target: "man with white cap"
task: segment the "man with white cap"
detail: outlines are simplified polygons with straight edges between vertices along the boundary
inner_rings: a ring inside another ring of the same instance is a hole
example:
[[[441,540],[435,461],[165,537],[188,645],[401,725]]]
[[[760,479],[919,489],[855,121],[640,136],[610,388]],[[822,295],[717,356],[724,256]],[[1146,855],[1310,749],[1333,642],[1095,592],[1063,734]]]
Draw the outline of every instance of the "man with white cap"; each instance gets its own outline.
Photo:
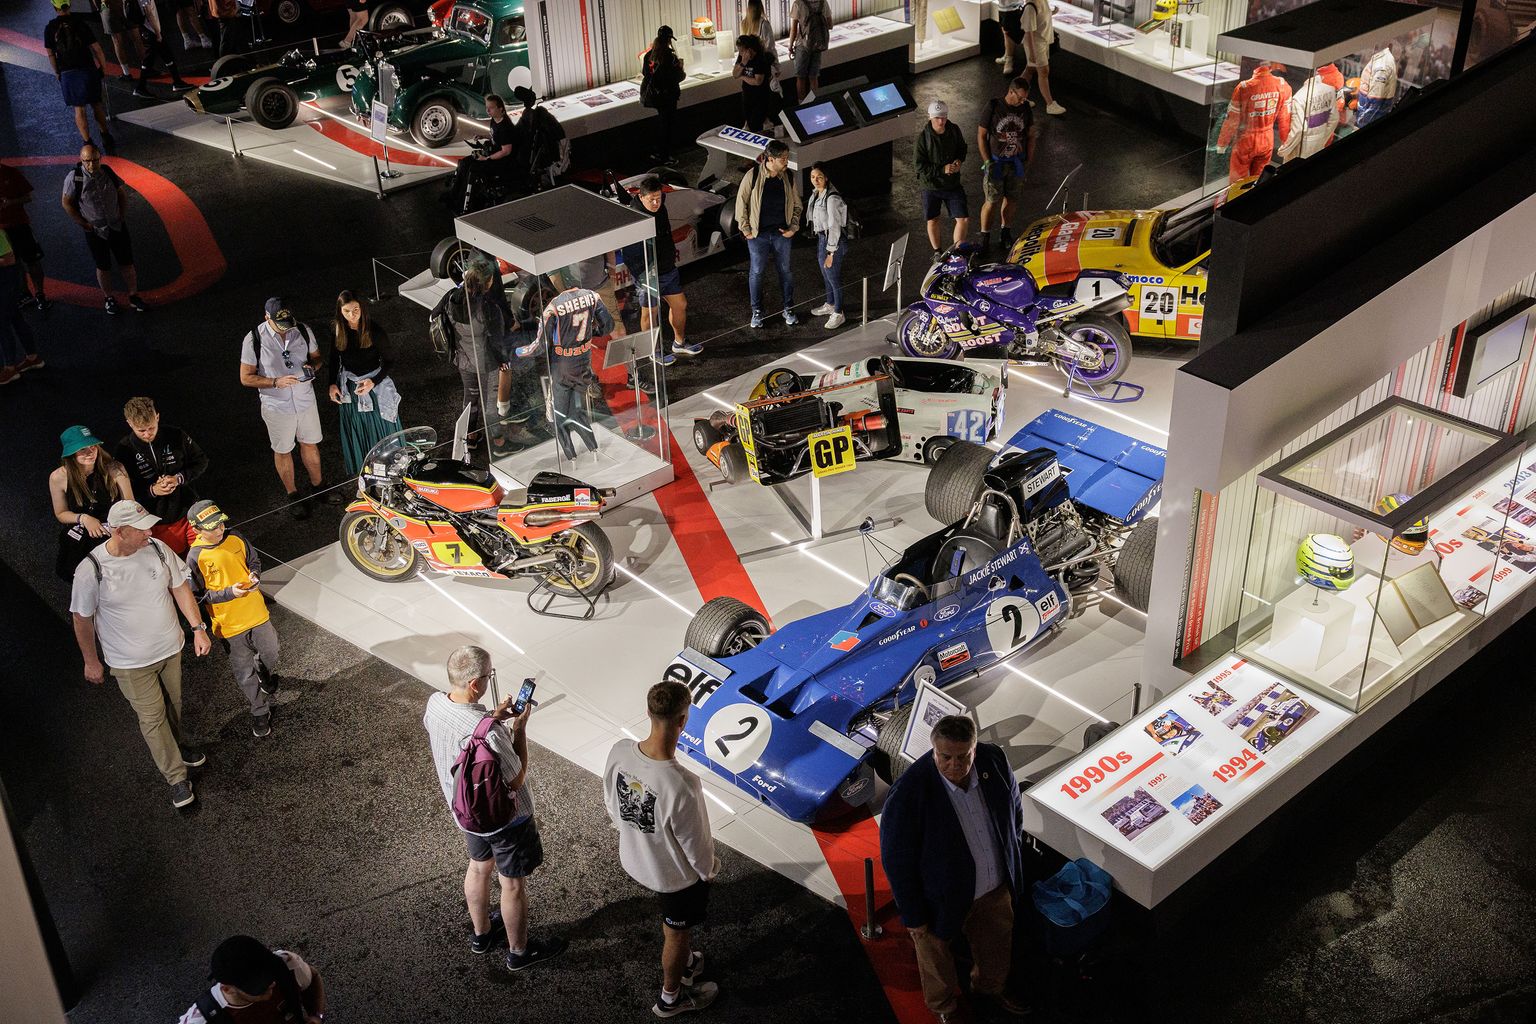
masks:
[[[122,500],[112,504],[106,523],[112,537],[84,558],[75,571],[70,608],[88,683],[101,686],[109,669],[138,717],[142,736],[170,789],[173,807],[185,807],[195,800],[187,769],[205,764],[206,755],[185,744],[181,726],[181,655],[185,637],[175,617],[178,609],[192,630],[195,655],[209,654],[211,641],[188,582],[187,568],[163,543],[152,538],[149,531],[160,521],[136,501]]]
[[[959,174],[967,152],[962,130],[949,122],[949,109],[943,100],[933,100],[928,107],[928,120],[918,138],[915,148],[915,166],[919,184],[923,191],[924,214],[930,246],[936,251],[941,249],[940,218],[941,209],[946,209],[954,221],[953,244],[958,245],[966,240],[969,222],[968,200]]]

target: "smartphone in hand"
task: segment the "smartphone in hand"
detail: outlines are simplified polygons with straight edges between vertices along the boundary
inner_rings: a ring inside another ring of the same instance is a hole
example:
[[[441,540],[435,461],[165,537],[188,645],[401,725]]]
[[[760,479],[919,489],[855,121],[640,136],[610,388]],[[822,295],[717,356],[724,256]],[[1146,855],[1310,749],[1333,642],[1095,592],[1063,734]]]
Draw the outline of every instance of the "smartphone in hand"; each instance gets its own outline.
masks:
[[[525,679],[520,690],[511,707],[511,712],[514,717],[522,714],[527,708],[535,689],[535,681],[531,677]]]

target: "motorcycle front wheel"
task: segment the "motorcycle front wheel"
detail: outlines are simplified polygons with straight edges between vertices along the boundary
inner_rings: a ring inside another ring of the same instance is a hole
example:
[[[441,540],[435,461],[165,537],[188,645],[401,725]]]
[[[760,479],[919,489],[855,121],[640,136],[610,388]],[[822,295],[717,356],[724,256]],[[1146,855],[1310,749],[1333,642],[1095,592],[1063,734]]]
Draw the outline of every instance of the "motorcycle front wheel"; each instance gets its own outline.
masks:
[[[342,519],[339,530],[340,544],[349,562],[365,575],[382,582],[400,582],[415,576],[420,569],[421,559],[416,549],[377,512],[368,510],[347,513]]]
[[[1063,371],[1069,375],[1095,386],[1111,383],[1122,377],[1130,362],[1132,354],[1130,334],[1120,317],[1084,316],[1061,330],[1077,344],[1097,356],[1092,362],[1073,360],[1061,354],[1057,357]]]
[[[940,331],[937,322],[931,314],[924,310],[908,310],[898,324],[897,333],[901,349],[906,355],[922,358],[956,358],[960,355],[959,345]]]
[[[584,595],[589,598],[595,598],[609,586],[615,575],[615,564],[611,545],[603,530],[595,523],[582,523],[547,541],[560,555],[559,570],[545,573],[542,580],[548,588],[566,596]]]

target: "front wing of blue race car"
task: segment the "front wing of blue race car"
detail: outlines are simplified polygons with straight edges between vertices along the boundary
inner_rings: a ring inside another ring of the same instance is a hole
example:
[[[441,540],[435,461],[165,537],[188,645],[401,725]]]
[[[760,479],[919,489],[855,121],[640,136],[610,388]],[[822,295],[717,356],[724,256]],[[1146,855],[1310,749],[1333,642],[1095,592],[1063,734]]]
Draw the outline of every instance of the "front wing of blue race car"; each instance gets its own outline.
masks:
[[[1065,588],[1046,574],[1028,539],[1021,539],[981,564],[965,565],[961,556],[934,571],[933,558],[944,557],[944,541],[958,528],[951,526],[916,543],[850,604],[789,623],[751,649],[718,660],[686,647],[667,669],[664,677],[684,683],[692,695],[692,710],[680,744],[689,756],[790,819],[806,823],[838,816],[872,797],[876,735],[870,711],[895,709],[912,701],[919,675],[944,688],[1034,644],[1067,620],[1070,599]],[[897,574],[924,585],[910,589],[892,581]]]

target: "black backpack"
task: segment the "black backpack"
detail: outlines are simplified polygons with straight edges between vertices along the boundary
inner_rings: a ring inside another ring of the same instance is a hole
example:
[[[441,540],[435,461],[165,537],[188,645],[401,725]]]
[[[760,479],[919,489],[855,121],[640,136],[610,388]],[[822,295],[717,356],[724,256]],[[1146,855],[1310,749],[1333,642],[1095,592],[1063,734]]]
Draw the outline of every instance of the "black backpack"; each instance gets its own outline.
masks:
[[[84,169],[82,163],[77,162],[72,172],[72,192],[74,201],[78,205],[82,195],[84,186]],[[104,162],[99,165],[99,173],[115,186],[121,183],[119,177],[110,166]]]
[[[449,301],[459,289],[454,289],[446,292],[429,314],[428,329],[429,337],[434,353],[445,361],[451,363],[455,361],[458,345],[458,333],[449,310]]]

